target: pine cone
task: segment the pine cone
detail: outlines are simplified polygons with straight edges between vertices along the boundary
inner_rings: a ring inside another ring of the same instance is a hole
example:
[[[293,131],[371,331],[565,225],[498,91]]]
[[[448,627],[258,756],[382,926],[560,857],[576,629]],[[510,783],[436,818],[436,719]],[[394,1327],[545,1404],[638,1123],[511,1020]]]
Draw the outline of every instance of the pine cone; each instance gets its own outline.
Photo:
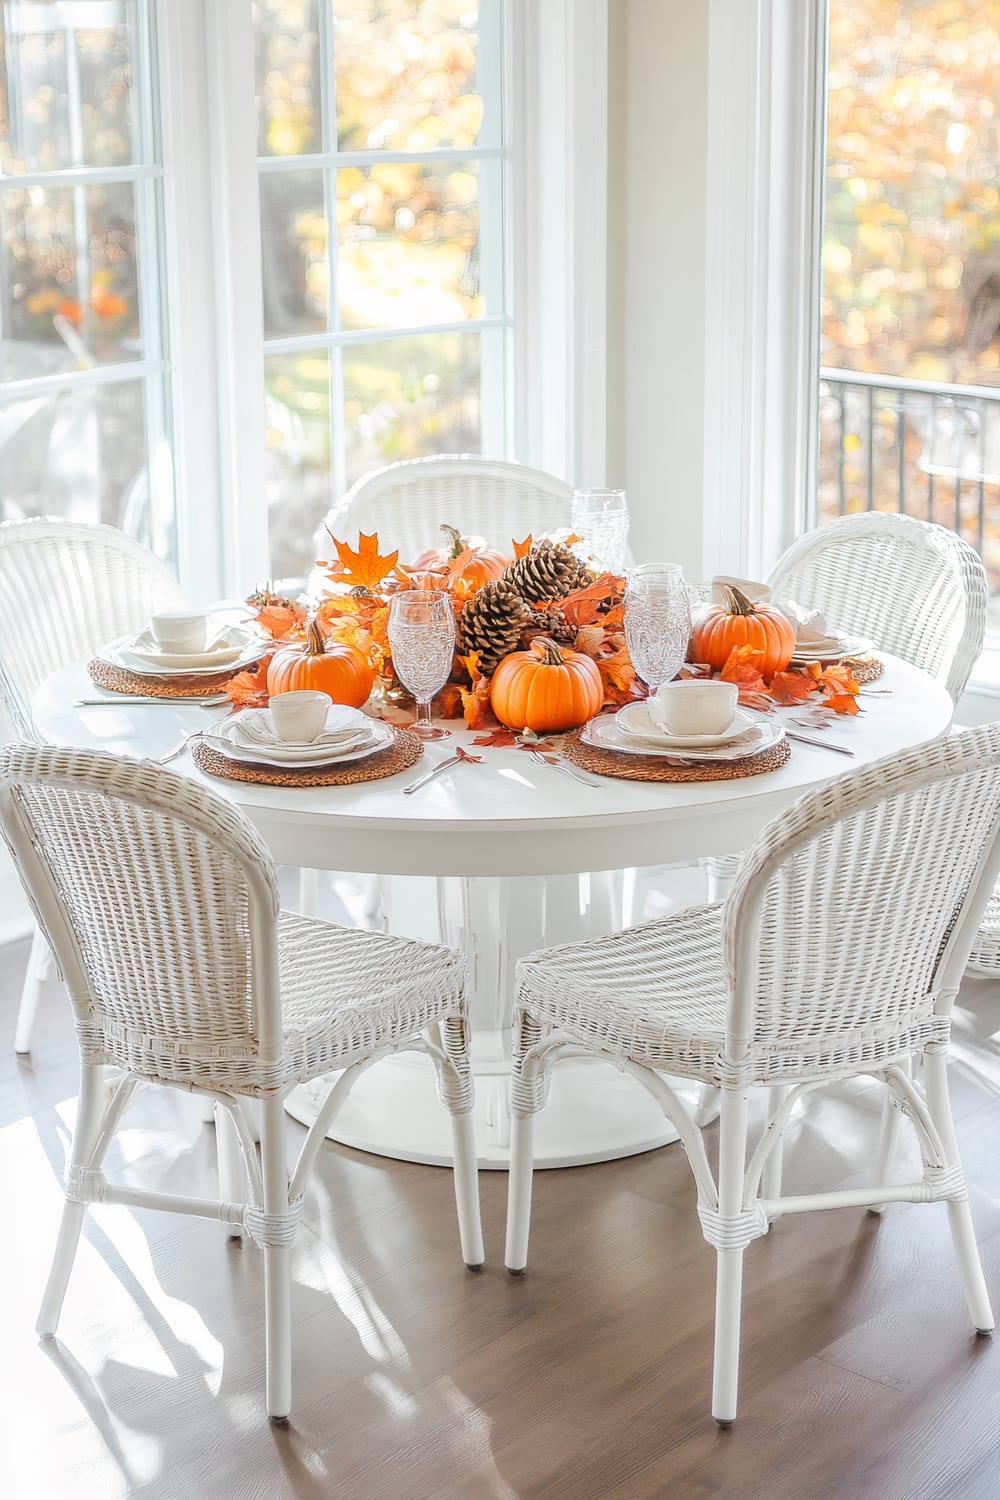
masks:
[[[523,649],[530,649],[532,640],[541,635],[552,639],[562,646],[574,646],[577,634],[577,628],[560,608],[553,608],[547,611],[533,611],[532,620],[522,633],[521,642]]]
[[[533,604],[546,602],[560,598],[579,586],[581,567],[577,559],[569,548],[545,539],[524,556],[509,565],[502,577],[522,598]]]
[[[483,586],[463,607],[459,622],[459,647],[462,655],[478,651],[480,669],[489,676],[502,657],[519,648],[522,632],[535,614],[507,581],[501,580]]]

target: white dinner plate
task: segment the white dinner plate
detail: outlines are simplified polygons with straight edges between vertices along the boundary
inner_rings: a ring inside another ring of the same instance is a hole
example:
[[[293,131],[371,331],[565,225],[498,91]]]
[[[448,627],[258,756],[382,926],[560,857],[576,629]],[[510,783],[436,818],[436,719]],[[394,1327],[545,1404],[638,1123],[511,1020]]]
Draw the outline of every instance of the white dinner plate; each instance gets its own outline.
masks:
[[[131,647],[133,637],[123,637],[99,648],[95,654],[97,658],[108,664],[136,675],[166,680],[176,676],[204,676],[227,672],[235,673],[259,659],[270,648],[262,639],[247,636],[245,645],[236,656],[226,662],[197,667],[172,667],[156,665],[134,653]]]
[[[639,742],[634,736],[624,733],[617,723],[617,715],[604,715],[590,720],[581,733],[581,740],[598,748],[624,754],[651,756],[695,762],[728,761],[741,759],[771,747],[786,737],[783,725],[765,722],[753,725],[753,730],[737,742],[726,745],[694,749],[664,748],[662,743],[655,745],[648,742]]]
[[[270,745],[266,747],[247,743],[237,737],[238,719],[222,722],[211,737],[211,742],[231,759],[282,769],[295,766],[314,767],[344,763],[360,759],[384,749],[393,742],[393,732],[390,726],[378,720],[369,720],[370,729],[362,732],[362,736],[348,744],[300,747]]]
[[[250,645],[258,647],[258,639],[243,627],[229,626],[219,632],[214,643],[204,651],[197,653],[173,653],[162,650],[157,644],[150,628],[142,630],[124,648],[128,653],[153,666],[187,672],[203,667],[222,668],[238,658]]]
[[[662,729],[652,717],[647,700],[625,705],[616,716],[618,726],[627,737],[666,750],[672,750],[708,748],[730,744],[742,739],[755,730],[757,723],[744,711],[737,709],[732,724],[724,733],[715,735],[683,736],[673,735]]]

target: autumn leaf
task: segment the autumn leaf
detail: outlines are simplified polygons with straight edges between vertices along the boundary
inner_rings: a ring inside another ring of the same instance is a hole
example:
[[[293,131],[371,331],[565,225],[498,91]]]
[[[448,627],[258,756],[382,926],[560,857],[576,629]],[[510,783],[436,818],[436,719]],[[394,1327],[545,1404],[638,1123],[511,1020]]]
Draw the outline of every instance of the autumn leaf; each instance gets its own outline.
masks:
[[[533,544],[533,538],[530,533],[523,541],[519,542],[512,539],[513,554],[515,561],[523,557],[529,553]]]
[[[821,688],[826,692],[832,695],[858,695],[859,685],[850,667],[840,663],[834,663],[824,669],[817,680]]]
[[[466,724],[470,730],[482,730],[495,721],[490,704],[490,679],[480,674],[471,689],[461,688],[463,715]]]
[[[382,581],[395,567],[399,556],[398,549],[389,554],[379,555],[378,532],[368,536],[359,532],[359,542],[357,550],[350,548],[348,544],[332,537],[343,571],[343,575],[352,587],[364,587],[374,594]]]
[[[267,670],[274,652],[267,653],[254,667],[237,673],[226,683],[225,692],[232,702],[242,707],[263,707],[267,705],[269,696],[267,690]]]
[[[772,678],[769,689],[771,697],[776,704],[789,705],[802,702],[816,690],[816,682],[810,674],[792,670],[775,673]]]
[[[748,645],[743,645],[732,649],[720,673],[720,681],[734,682],[741,686],[753,687],[758,690],[763,683],[762,670],[765,658],[763,653]]]
[[[433,707],[436,716],[442,718],[453,718],[461,716],[463,708],[462,701],[462,690],[458,684],[447,683],[434,698]]]
[[[482,763],[482,756],[473,755],[464,750],[461,746],[456,746],[456,755],[459,760],[474,763]]]
[[[574,644],[574,650],[592,657],[596,658],[605,641],[605,630],[603,624],[592,624],[581,627],[578,631]]]
[[[514,746],[518,738],[512,730],[501,727],[476,737],[472,742],[476,745],[505,748]]]
[[[256,622],[272,640],[282,640],[294,634],[303,632],[307,613],[303,606],[291,606],[279,604],[272,604],[264,607],[257,615]]]
[[[633,697],[637,679],[635,670],[624,646],[613,654],[602,659],[597,658],[597,664],[605,690],[605,699],[615,703],[622,704],[629,702]]]
[[[585,625],[595,623],[602,619],[602,606],[606,606],[609,596],[616,594],[620,582],[613,574],[605,573],[591,583],[571,592],[560,601],[560,608],[569,624],[578,629]]]
[[[838,714],[857,715],[859,711],[859,707],[856,698],[848,693],[834,694],[825,698],[823,707],[831,709]]]
[[[466,672],[474,687],[483,675],[479,666],[480,652],[474,651],[456,658]]]

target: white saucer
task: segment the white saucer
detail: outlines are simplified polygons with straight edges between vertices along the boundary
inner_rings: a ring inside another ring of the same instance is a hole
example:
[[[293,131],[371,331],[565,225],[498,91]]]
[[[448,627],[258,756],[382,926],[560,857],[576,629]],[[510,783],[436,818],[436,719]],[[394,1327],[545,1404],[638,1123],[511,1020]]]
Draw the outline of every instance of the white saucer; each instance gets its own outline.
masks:
[[[641,740],[625,732],[618,726],[617,716],[605,715],[590,720],[581,733],[581,740],[596,747],[622,754],[680,759],[686,762],[702,762],[739,760],[768,748],[782,740],[786,733],[781,723],[756,722],[746,736],[728,744],[698,748],[680,748],[674,744],[669,749],[664,741]]]
[[[234,721],[236,738],[240,743],[261,749],[296,750],[309,751],[323,747],[338,747],[349,741],[354,744],[360,736],[369,735],[374,720],[357,709],[346,705],[333,704],[328,711],[324,728],[315,739],[308,741],[291,741],[283,739],[277,731],[269,708],[255,708],[244,710]]]
[[[729,728],[721,734],[711,735],[673,735],[663,729],[653,720],[647,700],[628,704],[617,713],[616,718],[620,730],[630,738],[643,741],[661,749],[708,748],[726,745],[743,738],[756,727],[756,721],[743,711],[738,709]]]

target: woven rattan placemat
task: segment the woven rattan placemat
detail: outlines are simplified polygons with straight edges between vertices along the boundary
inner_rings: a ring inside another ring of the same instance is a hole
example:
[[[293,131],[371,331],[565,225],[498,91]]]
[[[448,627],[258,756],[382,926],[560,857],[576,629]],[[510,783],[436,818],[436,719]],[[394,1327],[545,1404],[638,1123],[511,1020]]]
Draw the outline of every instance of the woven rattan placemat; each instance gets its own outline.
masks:
[[[177,697],[189,698],[214,695],[220,692],[234,675],[252,667],[255,663],[243,663],[237,667],[204,675],[194,674],[172,675],[168,678],[160,678],[131,672],[96,657],[88,663],[87,672],[97,687],[129,696],[156,697],[168,698]]]
[[[884,663],[876,657],[865,655],[863,656],[850,656],[838,659],[837,664],[843,664],[849,666],[856,681],[861,685],[866,685],[877,680],[884,675]]]
[[[388,726],[393,728],[394,742],[368,757],[339,766],[330,766],[314,769],[279,769],[231,759],[204,742],[195,741],[191,751],[196,764],[208,774],[242,782],[263,785],[289,787],[308,787],[357,784],[387,778],[411,767],[419,760],[423,752],[422,741],[409,731],[395,726]]]
[[[564,736],[561,749],[568,760],[588,771],[617,778],[649,782],[685,783],[740,779],[777,770],[787,763],[792,751],[786,738],[754,755],[726,762],[707,762],[684,766],[672,764],[657,756],[641,756],[611,751],[584,743],[579,738],[581,731],[575,730]]]

